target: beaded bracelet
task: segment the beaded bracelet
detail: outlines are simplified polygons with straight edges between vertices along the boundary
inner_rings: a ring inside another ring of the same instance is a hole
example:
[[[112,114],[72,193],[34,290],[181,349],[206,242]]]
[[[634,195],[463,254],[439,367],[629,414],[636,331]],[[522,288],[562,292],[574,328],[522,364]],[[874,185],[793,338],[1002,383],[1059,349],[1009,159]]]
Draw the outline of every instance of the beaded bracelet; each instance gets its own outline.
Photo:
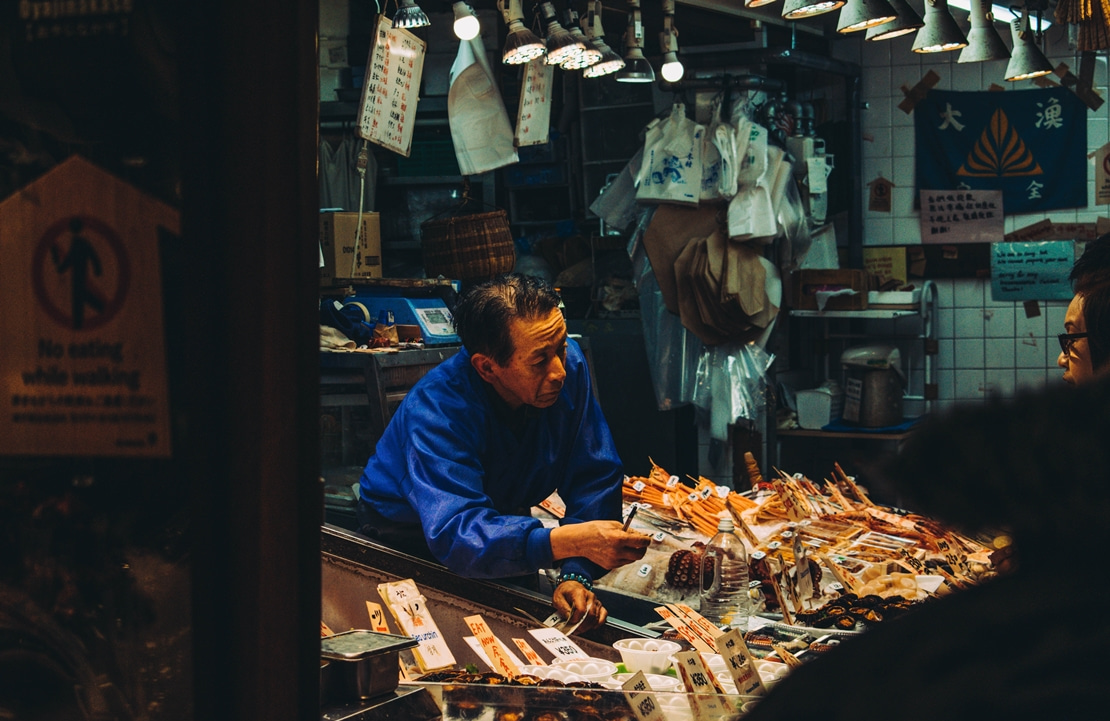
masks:
[[[591,580],[582,574],[572,573],[562,573],[557,580],[558,581],[557,585],[567,581],[574,581],[579,583],[585,587],[588,590],[593,591],[593,586]]]

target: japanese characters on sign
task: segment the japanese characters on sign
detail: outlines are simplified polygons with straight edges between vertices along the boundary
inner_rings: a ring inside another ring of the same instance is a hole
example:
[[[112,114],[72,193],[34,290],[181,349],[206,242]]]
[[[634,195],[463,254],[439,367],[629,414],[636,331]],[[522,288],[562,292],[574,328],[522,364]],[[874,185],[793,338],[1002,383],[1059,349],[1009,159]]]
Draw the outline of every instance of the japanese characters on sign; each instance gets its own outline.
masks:
[[[529,62],[526,67],[523,79],[514,138],[516,148],[547,143],[549,136],[551,105],[551,91],[555,66],[547,64],[542,56]]]
[[[963,190],[920,190],[920,221],[922,242],[943,244],[996,242],[1004,237],[1003,191],[982,190],[977,191]]]
[[[393,28],[390,20],[382,14],[378,21],[368,60],[359,113],[357,134],[364,139],[408,157],[410,153],[426,46],[425,42],[405,29]]]

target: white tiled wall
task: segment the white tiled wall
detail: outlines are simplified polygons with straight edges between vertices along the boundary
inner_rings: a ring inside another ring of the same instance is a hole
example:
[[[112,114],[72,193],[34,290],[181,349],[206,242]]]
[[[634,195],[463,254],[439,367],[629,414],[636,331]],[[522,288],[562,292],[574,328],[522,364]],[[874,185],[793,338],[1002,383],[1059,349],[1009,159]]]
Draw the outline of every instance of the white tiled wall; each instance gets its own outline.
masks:
[[[860,65],[862,72],[862,98],[867,107],[862,114],[863,160],[861,192],[866,199],[869,181],[881,176],[894,182],[891,213],[870,212],[864,207],[864,245],[903,245],[920,243],[919,216],[914,209],[914,118],[897,107],[904,97],[903,88],[913,88],[930,69],[941,76],[936,88],[965,91],[988,90],[993,83],[1011,90],[1037,87],[1030,81],[1009,84],[1003,77],[1006,61],[958,64],[959,51],[927,55],[912,52],[913,35],[882,42],[866,42],[860,33],[834,42],[834,56]],[[1027,315],[1024,303],[992,301],[989,280],[937,279],[939,308],[936,324],[939,352],[934,365],[939,397],[933,408],[942,409],[957,403],[976,403],[994,395],[1008,396],[1019,390],[1061,382],[1061,369],[1055,367],[1059,349],[1055,336],[1062,331],[1066,301],[1038,302],[1039,314]],[[1101,216],[1110,216],[1110,207],[1094,205],[1094,174],[1088,170],[1088,207],[1053,211],[1047,214],[1019,214],[1006,216],[1006,233],[1047,218],[1057,222],[1094,222]],[[1095,111],[1087,111],[1088,147],[1092,152],[1110,140],[1110,101]],[[1062,62],[1078,73],[1079,55],[1066,47],[1066,32],[1060,28],[1047,30],[1049,60],[1055,65]],[[725,483],[732,473],[727,453],[721,468],[708,463],[708,438],[702,433],[701,464],[703,474]],[[1094,87],[1108,101],[1110,79],[1105,55],[1097,56]],[[1009,45],[1009,26],[997,23],[1001,35]],[[954,10],[958,22],[967,29],[967,14]],[[904,321],[899,326],[888,331],[907,332]],[[920,364],[921,358],[911,358],[910,363]]]
[[[897,107],[904,97],[903,88],[913,88],[930,69],[939,75],[938,89],[969,91],[987,90],[993,83],[1011,90],[1037,87],[1030,81],[1009,84],[1003,77],[1007,62],[957,63],[959,52],[920,54],[912,52],[913,35],[878,43],[850,37],[835,42],[834,55],[859,64],[862,70],[862,98],[867,105],[862,114],[863,154],[862,180],[865,184],[881,175],[894,183],[891,213],[871,212],[864,207],[864,244],[874,246],[920,243],[919,214],[914,209],[914,118]],[[993,394],[1010,395],[1017,390],[1060,381],[1061,370],[1055,366],[1059,348],[1054,336],[1062,331],[1066,301],[1038,302],[1037,314],[1028,315],[1023,302],[992,301],[989,280],[937,280],[939,307],[937,326],[940,348],[936,366],[941,406],[987,398]],[[1093,169],[1088,171],[1088,207],[1058,210],[1045,214],[1011,214],[1005,218],[1006,233],[1047,218],[1057,222],[1093,222],[1110,214],[1106,206],[1095,206]],[[1110,103],[1087,113],[1088,147],[1093,152],[1110,139]],[[1062,28],[1047,30],[1049,58],[1053,65],[1064,62],[1077,74],[1080,57],[1066,47],[1066,34]],[[1094,88],[1105,98],[1110,98],[1106,57],[1099,55],[1096,62]],[[1000,34],[1009,41],[1009,27],[999,23]],[[968,16],[955,13],[959,23],[966,28]]]

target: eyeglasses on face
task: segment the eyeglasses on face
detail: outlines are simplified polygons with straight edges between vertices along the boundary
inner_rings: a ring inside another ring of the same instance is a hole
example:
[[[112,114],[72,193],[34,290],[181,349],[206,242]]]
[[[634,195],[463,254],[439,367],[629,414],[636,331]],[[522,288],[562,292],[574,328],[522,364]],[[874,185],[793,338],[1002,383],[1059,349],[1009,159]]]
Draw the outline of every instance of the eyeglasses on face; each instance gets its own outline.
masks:
[[[1073,344],[1078,340],[1089,337],[1087,332],[1083,332],[1081,333],[1063,333],[1058,335],[1058,338],[1062,352],[1065,354],[1070,354]]]

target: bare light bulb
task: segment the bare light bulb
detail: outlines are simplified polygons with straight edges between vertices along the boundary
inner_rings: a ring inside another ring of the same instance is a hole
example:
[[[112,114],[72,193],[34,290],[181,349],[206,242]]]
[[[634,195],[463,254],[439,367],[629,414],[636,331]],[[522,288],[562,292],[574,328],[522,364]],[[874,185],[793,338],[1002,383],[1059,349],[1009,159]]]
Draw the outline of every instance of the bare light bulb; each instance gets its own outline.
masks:
[[[453,3],[454,18],[453,29],[455,35],[461,40],[470,40],[478,36],[480,29],[479,21],[470,7],[467,3],[459,1]]]

